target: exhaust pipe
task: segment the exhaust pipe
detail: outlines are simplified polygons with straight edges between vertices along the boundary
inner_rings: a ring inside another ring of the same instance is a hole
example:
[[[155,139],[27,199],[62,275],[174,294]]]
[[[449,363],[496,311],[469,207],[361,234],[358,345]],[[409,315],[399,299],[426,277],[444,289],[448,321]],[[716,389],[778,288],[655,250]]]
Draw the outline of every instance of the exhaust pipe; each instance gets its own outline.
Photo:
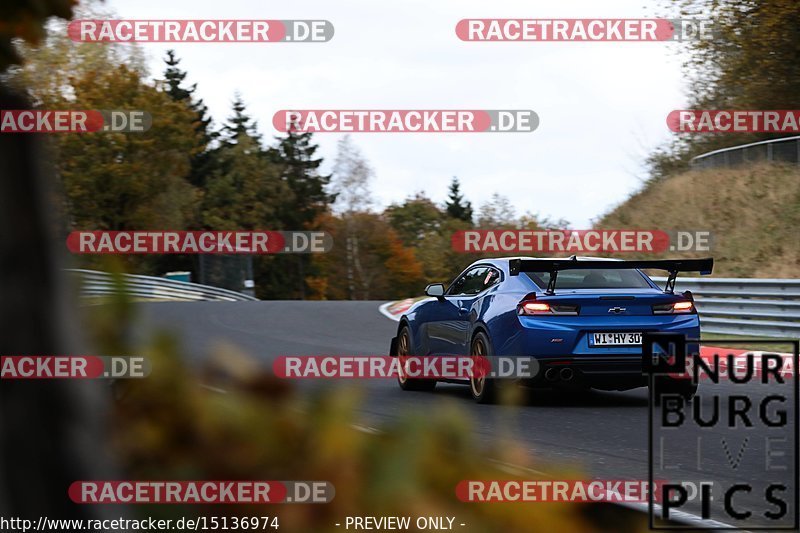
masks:
[[[547,381],[554,382],[558,379],[558,376],[557,369],[551,367],[546,370],[544,376]]]
[[[564,381],[571,381],[574,376],[574,372],[571,368],[567,367],[560,370],[560,378]]]

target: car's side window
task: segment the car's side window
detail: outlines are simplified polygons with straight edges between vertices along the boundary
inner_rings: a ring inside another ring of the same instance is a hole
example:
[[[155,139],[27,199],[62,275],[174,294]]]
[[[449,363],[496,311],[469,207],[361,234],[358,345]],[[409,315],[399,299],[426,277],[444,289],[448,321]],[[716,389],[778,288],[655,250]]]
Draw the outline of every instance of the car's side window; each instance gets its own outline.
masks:
[[[446,293],[449,295],[471,295],[478,294],[493,283],[490,273],[492,269],[480,266],[469,270],[456,280]]]

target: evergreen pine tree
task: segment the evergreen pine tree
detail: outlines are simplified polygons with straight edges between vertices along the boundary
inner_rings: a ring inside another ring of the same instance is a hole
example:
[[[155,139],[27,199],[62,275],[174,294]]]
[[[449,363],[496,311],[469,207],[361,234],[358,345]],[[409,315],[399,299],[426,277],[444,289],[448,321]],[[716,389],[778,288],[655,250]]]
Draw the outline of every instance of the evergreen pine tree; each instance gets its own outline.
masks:
[[[463,196],[460,192],[460,183],[455,175],[450,183],[448,199],[445,204],[446,206],[446,212],[450,217],[470,223],[472,223],[473,213],[471,202],[465,201]]]
[[[323,159],[314,157],[319,146],[313,143],[313,133],[289,131],[286,136],[277,138],[278,146],[271,151],[273,160],[282,168],[281,176],[293,194],[293,201],[286,204],[282,218],[288,229],[299,230],[305,229],[321,214],[327,211],[337,195],[330,194],[326,191],[332,176],[319,174],[319,168]]]
[[[262,145],[255,121],[251,118],[241,97],[237,95],[232,105],[232,114],[222,127],[218,146],[214,149],[215,169],[208,178],[202,207],[203,227],[217,230],[279,230],[282,205],[291,195],[280,174],[281,168],[273,162]],[[249,272],[254,269],[258,296],[269,294],[271,284],[276,281],[263,274],[271,268],[271,258],[235,256],[207,258],[203,261],[204,275],[213,284],[224,286],[238,285],[233,288],[241,288],[241,281],[250,276]]]
[[[320,174],[319,169],[323,159],[315,157],[318,147],[313,141],[312,133],[290,131],[285,136],[276,138],[278,145],[270,151],[272,161],[281,168],[281,178],[288,188],[289,192],[285,201],[280,204],[280,219],[284,229],[297,231],[313,229],[318,217],[329,210],[337,195],[326,192],[332,176]],[[293,256],[276,256],[267,284],[276,290],[268,296],[275,298],[305,298],[307,293],[306,288],[306,277],[313,275],[310,257],[305,254],[297,254]]]
[[[197,87],[196,83],[186,88],[183,84],[187,73],[179,68],[180,59],[176,57],[173,50],[167,50],[167,56],[164,60],[167,66],[164,73],[166,85],[166,92],[173,100],[184,103],[193,111],[197,118],[194,123],[194,128],[197,135],[197,143],[190,162],[191,168],[188,180],[193,186],[204,188],[209,175],[213,170],[214,162],[212,145],[218,135],[212,128],[212,119],[202,99],[196,98],[195,94]]]

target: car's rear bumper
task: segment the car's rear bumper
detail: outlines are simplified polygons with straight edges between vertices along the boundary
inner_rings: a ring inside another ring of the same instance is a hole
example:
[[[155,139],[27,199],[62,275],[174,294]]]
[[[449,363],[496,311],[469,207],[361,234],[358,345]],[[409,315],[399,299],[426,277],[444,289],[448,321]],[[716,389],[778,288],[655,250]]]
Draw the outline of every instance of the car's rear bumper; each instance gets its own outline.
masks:
[[[647,384],[647,380],[642,371],[642,356],[633,354],[623,354],[621,355],[578,355],[548,358],[543,360],[539,360],[540,365],[538,374],[530,380],[530,384],[536,386],[551,386],[574,385],[586,387],[592,387],[618,389],[636,388]]]
[[[617,355],[574,355],[539,359],[539,368],[536,376],[528,380],[528,384],[532,386],[577,386],[611,390],[624,390],[640,387],[647,386],[649,382],[649,376],[643,372],[642,354],[619,354]],[[687,376],[673,376],[679,379],[689,378]]]
[[[530,355],[542,360],[567,356],[585,356],[595,358],[634,355],[641,356],[641,346],[636,345],[614,346],[595,346],[591,341],[592,333],[632,333],[659,332],[683,335],[688,339],[698,339],[700,334],[700,324],[698,315],[654,315],[648,316],[614,317],[569,317],[518,317],[519,323],[514,335],[492,335],[493,339],[505,338],[503,342],[494,342],[495,353],[518,354]]]

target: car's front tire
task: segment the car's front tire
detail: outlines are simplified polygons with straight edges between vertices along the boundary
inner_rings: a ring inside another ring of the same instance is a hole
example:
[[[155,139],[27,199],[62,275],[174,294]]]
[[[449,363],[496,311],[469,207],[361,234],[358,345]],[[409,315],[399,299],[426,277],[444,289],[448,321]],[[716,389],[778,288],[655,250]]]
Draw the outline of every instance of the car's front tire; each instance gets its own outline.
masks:
[[[437,383],[435,379],[416,379],[407,377],[404,371],[404,366],[402,357],[411,355],[411,334],[408,326],[404,325],[401,329],[397,339],[397,355],[400,359],[399,372],[397,380],[401,389],[407,391],[433,391]]]

